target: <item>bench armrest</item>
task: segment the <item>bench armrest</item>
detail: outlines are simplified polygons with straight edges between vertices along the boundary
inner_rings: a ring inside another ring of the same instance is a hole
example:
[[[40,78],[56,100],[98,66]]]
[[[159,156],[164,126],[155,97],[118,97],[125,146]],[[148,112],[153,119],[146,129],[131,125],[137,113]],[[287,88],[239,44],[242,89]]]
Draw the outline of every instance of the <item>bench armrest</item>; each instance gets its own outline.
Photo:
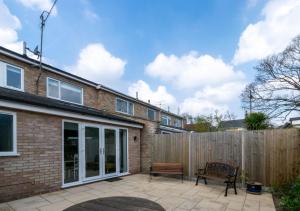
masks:
[[[196,174],[197,175],[204,175],[205,173],[205,169],[204,168],[200,168],[200,170],[199,168]]]

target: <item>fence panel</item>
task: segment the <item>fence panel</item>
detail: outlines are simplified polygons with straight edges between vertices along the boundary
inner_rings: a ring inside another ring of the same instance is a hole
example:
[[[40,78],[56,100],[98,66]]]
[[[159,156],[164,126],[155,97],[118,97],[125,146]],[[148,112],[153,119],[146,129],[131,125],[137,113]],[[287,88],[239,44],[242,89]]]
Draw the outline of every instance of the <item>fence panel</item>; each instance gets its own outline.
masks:
[[[244,172],[247,179],[260,182],[268,186],[275,184],[280,184],[290,180],[299,174],[300,170],[300,134],[298,129],[276,129],[272,130],[246,131],[234,131],[195,133],[159,134],[154,135],[152,139],[152,162],[178,162],[183,163],[184,167],[185,176],[194,176],[198,168],[204,167],[207,161],[218,161],[227,163],[240,167],[240,173]]]

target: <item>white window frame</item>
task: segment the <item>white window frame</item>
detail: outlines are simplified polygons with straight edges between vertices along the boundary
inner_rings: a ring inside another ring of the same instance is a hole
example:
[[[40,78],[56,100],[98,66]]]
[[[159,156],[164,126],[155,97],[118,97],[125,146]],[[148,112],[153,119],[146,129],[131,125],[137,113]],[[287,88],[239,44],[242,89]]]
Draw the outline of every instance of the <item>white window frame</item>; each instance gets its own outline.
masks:
[[[4,69],[4,71],[0,71],[0,86],[11,89],[19,91],[23,91],[24,93],[24,69],[18,66],[14,65],[4,62],[0,61],[0,70],[3,69]],[[7,70],[8,66],[10,66],[14,68],[19,69],[21,72],[21,88],[17,88],[12,86],[7,85]]]
[[[179,127],[182,128],[182,120],[180,119],[175,119],[174,127],[175,125],[175,127]],[[179,125],[176,124],[179,123]]]
[[[4,152],[0,152],[0,156],[18,156],[19,154],[17,152],[17,117],[15,112],[4,111],[0,110],[0,114],[9,115],[13,116],[13,150],[11,151]]]
[[[49,77],[47,77],[46,85],[46,89],[47,97],[49,98],[56,99],[62,101],[76,104],[80,105],[84,105],[84,96],[83,98],[84,94],[84,91],[82,87],[75,85],[73,85],[73,84],[62,81]],[[81,103],[78,103],[74,102],[61,99],[61,83],[67,84],[73,86],[77,87],[77,88],[81,89]],[[57,98],[49,95],[49,91],[48,87],[49,83],[49,80],[52,80],[58,82],[58,90],[59,94],[58,92],[59,97]]]
[[[166,115],[162,115],[161,120],[162,123],[163,121],[162,120],[163,118],[167,119],[167,126],[170,126],[171,120],[171,118],[170,117]],[[163,123],[163,125],[164,125],[164,124]]]
[[[156,111],[153,109],[148,108],[147,111],[147,118],[152,121],[156,121]],[[149,110],[153,111],[154,113],[154,119],[153,120],[149,118]]]
[[[134,116],[134,112],[135,114],[134,109],[135,111],[134,106],[135,106],[134,103],[131,102],[118,97],[116,97],[115,104],[115,111],[121,113],[132,116]],[[127,103],[127,110],[128,112],[119,111],[118,109],[117,102],[119,100],[123,101]],[[132,110],[133,108],[132,114],[129,113],[129,103],[133,104],[132,105]]]

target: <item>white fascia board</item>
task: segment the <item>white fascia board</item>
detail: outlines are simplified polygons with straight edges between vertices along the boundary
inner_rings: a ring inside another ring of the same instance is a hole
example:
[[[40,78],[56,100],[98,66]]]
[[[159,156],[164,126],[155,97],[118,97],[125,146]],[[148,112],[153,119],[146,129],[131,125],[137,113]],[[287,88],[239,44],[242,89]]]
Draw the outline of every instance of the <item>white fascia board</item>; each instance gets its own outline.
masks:
[[[56,109],[51,109],[38,106],[36,106],[20,103],[12,102],[8,101],[0,100],[0,107],[22,110],[27,111],[40,113],[53,115],[78,119],[92,121],[117,125],[130,127],[139,128],[143,128],[143,126],[138,124],[129,123],[125,123],[121,121],[105,119],[105,118],[90,116],[92,115],[85,115],[79,114],[72,112],[67,111],[63,111]]]

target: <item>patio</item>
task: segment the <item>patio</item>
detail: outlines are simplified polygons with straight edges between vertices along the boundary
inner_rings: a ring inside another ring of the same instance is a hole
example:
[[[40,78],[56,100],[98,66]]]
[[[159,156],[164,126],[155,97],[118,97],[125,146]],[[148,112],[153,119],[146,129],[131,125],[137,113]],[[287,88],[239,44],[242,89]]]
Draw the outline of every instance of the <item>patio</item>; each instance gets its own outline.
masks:
[[[156,202],[162,206],[167,210],[187,211],[188,210],[207,210],[211,211],[215,210],[230,211],[242,210],[261,211],[271,211],[275,210],[272,195],[268,193],[257,195],[246,194],[244,190],[238,190],[238,195],[234,195],[232,188],[229,191],[228,197],[224,197],[224,186],[214,185],[208,185],[206,186],[201,183],[196,187],[194,182],[188,181],[181,182],[181,180],[163,177],[155,177],[149,183],[149,175],[138,174],[121,178],[123,180],[112,182],[103,181],[63,190],[13,201],[6,203],[0,204],[0,211],[20,210],[25,211],[53,211],[62,210],[76,204],[86,201],[98,198],[114,196],[125,196],[145,198]]]

